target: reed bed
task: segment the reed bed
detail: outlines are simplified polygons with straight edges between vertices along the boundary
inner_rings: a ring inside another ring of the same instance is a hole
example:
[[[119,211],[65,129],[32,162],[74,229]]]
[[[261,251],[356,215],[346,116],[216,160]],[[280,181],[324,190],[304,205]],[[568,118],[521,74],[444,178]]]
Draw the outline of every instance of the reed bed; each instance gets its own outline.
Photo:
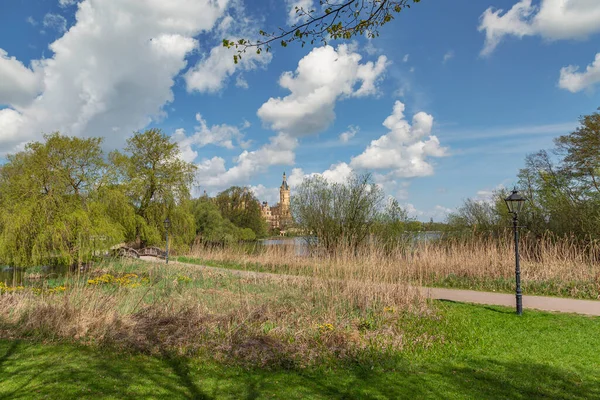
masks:
[[[409,351],[416,351],[448,341],[437,328],[443,320],[435,305],[422,298],[415,285],[433,285],[488,290],[511,291],[514,286],[514,252],[511,237],[493,239],[456,239],[426,242],[408,242],[385,248],[372,244],[359,249],[341,248],[331,253],[315,248],[305,253],[294,246],[257,247],[249,252],[247,248],[195,249],[187,260],[244,271],[227,271],[200,268],[183,263],[107,262],[87,272],[57,279],[32,279],[17,286],[0,285],[0,338],[16,338],[49,341],[72,341],[98,347],[107,346],[129,351],[166,355],[204,355],[221,361],[268,367],[301,367],[332,362],[375,362]],[[584,298],[598,298],[600,290],[599,248],[595,243],[583,248],[572,240],[534,239],[525,237],[521,240],[524,293],[529,294],[550,294]],[[275,274],[257,274],[256,270]]]
[[[497,238],[459,238],[422,242],[405,242],[385,247],[370,244],[359,249],[339,248],[332,252],[325,252],[317,248],[302,253],[293,245],[265,246],[254,251],[243,248],[194,249],[185,260],[208,263],[215,266],[227,266],[244,269],[345,280],[357,280],[390,284],[404,283],[414,285],[427,285],[511,292],[514,288],[515,258],[513,238],[508,234]],[[526,293],[592,299],[600,299],[600,244],[594,242],[584,245],[571,238],[558,239],[550,236],[540,238],[524,237],[520,240],[521,255],[522,283]]]
[[[46,341],[73,341],[93,346],[110,346],[125,350],[167,355],[175,353],[181,355],[203,354],[221,361],[273,367],[300,367],[340,360],[352,362],[366,358],[379,359],[386,354],[391,356],[407,350],[427,347],[444,339],[415,328],[415,321],[422,319],[435,320],[439,317],[418,292],[406,285],[383,285],[379,283],[250,274],[232,274],[175,264],[133,263],[112,262],[99,267],[85,274],[74,275],[62,280],[44,280],[16,287],[4,287],[0,292],[0,338],[27,338]]]

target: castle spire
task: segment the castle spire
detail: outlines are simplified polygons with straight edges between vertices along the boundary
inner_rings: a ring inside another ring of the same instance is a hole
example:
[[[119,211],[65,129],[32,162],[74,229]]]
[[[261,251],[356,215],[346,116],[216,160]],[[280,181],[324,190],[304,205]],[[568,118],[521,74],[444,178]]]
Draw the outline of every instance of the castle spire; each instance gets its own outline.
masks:
[[[287,183],[286,177],[286,173],[284,171],[283,176],[283,181],[281,187],[282,190],[289,190],[289,187]]]

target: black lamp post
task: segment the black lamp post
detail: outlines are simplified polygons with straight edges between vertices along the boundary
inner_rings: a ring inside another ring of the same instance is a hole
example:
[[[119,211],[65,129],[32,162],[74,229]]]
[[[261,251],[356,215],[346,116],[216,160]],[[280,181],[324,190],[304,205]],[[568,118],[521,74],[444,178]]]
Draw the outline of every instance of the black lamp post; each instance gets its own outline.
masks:
[[[168,260],[169,250],[168,245],[169,247],[168,236],[169,230],[171,223],[171,222],[168,216],[164,221],[163,223],[165,228],[166,236],[166,264],[168,264]]]
[[[527,198],[522,197],[515,188],[510,195],[505,200],[509,213],[513,213],[513,222],[515,246],[515,259],[516,267],[515,265],[516,287],[516,309],[517,315],[522,315],[522,293],[520,281],[519,247],[518,246],[518,214],[522,209]]]

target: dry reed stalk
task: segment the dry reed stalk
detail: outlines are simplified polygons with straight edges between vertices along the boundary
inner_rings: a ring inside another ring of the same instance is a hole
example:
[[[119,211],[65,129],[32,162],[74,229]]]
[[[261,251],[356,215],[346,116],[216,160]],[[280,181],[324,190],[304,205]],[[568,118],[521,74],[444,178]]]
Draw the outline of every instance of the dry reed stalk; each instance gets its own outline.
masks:
[[[4,337],[36,337],[45,340],[75,340],[87,344],[116,346],[120,348],[151,353],[177,352],[184,354],[204,352],[222,360],[230,359],[264,366],[285,365],[308,365],[329,358],[352,358],[365,349],[383,351],[400,350],[411,340],[403,331],[402,319],[406,314],[428,317],[432,314],[425,300],[415,291],[404,285],[386,285],[380,282],[363,282],[358,280],[312,279],[297,277],[266,276],[242,277],[175,264],[168,267],[144,264],[119,266],[120,272],[111,271],[110,266],[73,280],[65,292],[37,295],[28,290],[0,295],[0,334]],[[87,280],[104,274],[129,272],[133,268],[138,268],[138,275],[151,276],[146,286],[134,287],[87,284]]]
[[[288,246],[270,246],[252,255],[240,248],[210,249],[195,249],[189,256],[207,260],[239,264],[242,268],[257,264],[268,271],[307,275],[322,278],[349,279],[388,283],[428,283],[453,276],[485,280],[511,280],[514,275],[514,246],[510,235],[494,239],[452,239],[441,241],[423,242],[387,250],[372,244],[357,250],[342,247],[331,253],[317,252],[300,256],[295,248]],[[549,281],[562,282],[600,283],[600,244],[593,242],[583,247],[573,238],[556,239],[550,236],[535,238],[524,236],[520,242],[523,281],[544,283]]]

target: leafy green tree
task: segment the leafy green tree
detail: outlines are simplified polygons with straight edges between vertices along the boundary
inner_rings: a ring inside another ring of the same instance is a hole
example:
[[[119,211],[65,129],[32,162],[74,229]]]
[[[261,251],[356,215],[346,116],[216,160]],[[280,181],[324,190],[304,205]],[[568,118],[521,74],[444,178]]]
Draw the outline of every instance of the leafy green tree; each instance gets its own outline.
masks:
[[[268,227],[262,215],[259,201],[249,189],[240,187],[234,186],[218,194],[215,199],[215,202],[222,215],[229,220],[236,226],[240,228],[246,228],[250,229],[254,232],[256,237],[263,237],[267,236]]]
[[[207,197],[202,197],[193,200],[193,212],[195,220],[196,232],[200,240],[206,243],[226,243],[230,244],[240,241],[248,241],[255,240],[256,236],[252,230],[248,228],[239,228],[221,214],[219,208],[214,200]]]
[[[525,167],[519,173],[519,186],[524,189],[529,201],[525,205],[525,209],[520,218],[529,231],[538,236],[551,232],[558,235],[573,235],[582,239],[597,237],[600,226],[600,218],[598,197],[594,196],[595,191],[588,181],[582,181],[581,177],[566,163],[561,163],[562,160],[554,161],[547,152],[541,151],[527,157]]]
[[[320,244],[329,251],[333,251],[340,246],[347,246],[355,250],[366,241],[378,220],[382,202],[384,197],[383,192],[374,182],[370,174],[351,176],[346,183],[331,183],[319,176],[306,178],[296,190],[291,200],[291,211],[297,226],[305,232],[316,235]]]
[[[410,8],[411,4],[420,2],[420,0],[348,0],[344,1],[332,0],[320,0],[317,9],[306,9],[302,7],[295,7],[295,13],[299,22],[288,28],[281,28],[276,32],[259,31],[260,39],[255,41],[246,39],[231,40],[223,39],[223,45],[228,48],[234,48],[238,50],[233,60],[236,64],[241,58],[243,53],[252,48],[259,54],[264,50],[269,51],[273,43],[279,42],[282,47],[286,47],[289,43],[300,42],[302,46],[315,43],[327,44],[329,40],[343,39],[348,40],[356,36],[364,36],[371,38],[379,36],[379,28],[395,19],[396,15],[406,8]]]
[[[190,224],[194,218],[186,202],[190,196],[190,189],[196,169],[194,165],[179,159],[179,146],[159,129],[151,129],[142,133],[138,132],[128,139],[124,154],[117,151],[110,154],[110,159],[114,167],[114,175],[118,183],[124,190],[135,210],[136,218],[135,236],[127,239],[139,241],[142,246],[163,244],[165,235],[163,222],[168,215],[172,223],[170,235],[176,244],[181,245],[192,240],[195,228]]]
[[[570,236],[576,238],[583,243],[600,238],[600,193],[599,189],[600,177],[600,113],[596,112],[580,118],[580,126],[572,133],[561,136],[555,140],[556,146],[553,152],[543,150],[527,156],[518,176],[518,186],[528,199],[519,217],[523,233],[538,237],[551,233],[558,236]],[[508,193],[503,191],[497,193],[493,204],[483,204],[469,199],[453,214],[449,216],[449,224],[454,227],[469,227],[475,231],[484,232],[499,232],[510,227],[510,216],[503,201]]]
[[[561,136],[555,140],[557,147],[558,153],[564,156],[563,162],[565,168],[572,172],[573,178],[577,180],[584,195],[591,196],[600,196],[600,112],[595,112],[580,118],[580,126],[573,132],[567,135]]]
[[[2,167],[0,174],[0,259],[13,265],[26,266],[47,263],[70,264],[87,260],[93,254],[92,237],[103,237],[106,247],[124,240],[125,229],[114,216],[109,213],[109,205],[97,194],[104,184],[106,165],[102,157],[101,140],[97,138],[83,139],[66,137],[55,133],[44,137],[45,141],[29,143],[24,151],[8,156],[8,162]]]

